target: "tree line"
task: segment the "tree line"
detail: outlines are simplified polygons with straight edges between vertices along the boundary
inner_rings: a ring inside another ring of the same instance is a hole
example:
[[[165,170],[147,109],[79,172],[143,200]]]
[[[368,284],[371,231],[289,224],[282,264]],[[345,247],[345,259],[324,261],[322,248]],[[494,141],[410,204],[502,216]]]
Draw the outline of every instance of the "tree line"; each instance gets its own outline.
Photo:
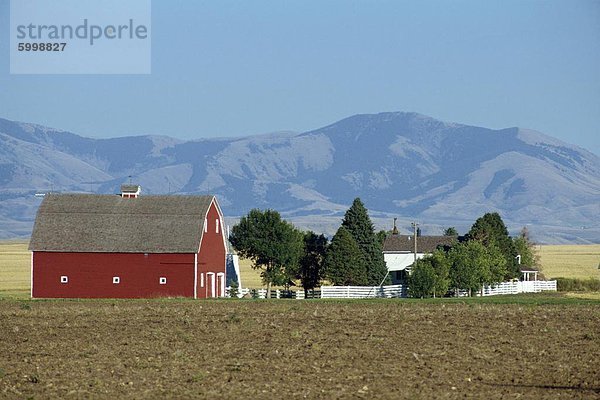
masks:
[[[376,232],[367,210],[360,198],[356,198],[345,214],[341,224],[331,241],[322,234],[301,231],[283,219],[277,211],[253,209],[232,228],[230,242],[239,255],[252,260],[252,268],[259,269],[269,297],[272,285],[290,287],[299,282],[306,292],[319,286],[324,280],[334,285],[361,285],[375,286],[390,282],[383,254],[383,244],[389,232]],[[478,219],[467,234],[459,238],[454,246],[438,250],[413,264],[409,278],[409,292],[411,296],[420,297],[440,296],[446,294],[449,289],[466,290],[472,293],[486,285],[518,277],[520,273],[516,257],[520,253],[523,264],[534,265],[536,257],[526,232],[513,241],[498,213],[489,213]],[[454,228],[448,228],[444,234],[451,235],[459,234]]]
[[[277,211],[253,209],[232,228],[230,242],[239,255],[251,260],[253,268],[260,270],[262,279],[267,288],[268,297],[272,286],[291,286],[298,280],[306,292],[319,286],[324,279],[334,285],[380,285],[387,275],[387,270],[383,256],[381,236],[375,233],[374,226],[362,201],[357,197],[345,214],[340,227],[330,242],[323,234],[317,234],[311,231],[302,232],[287,221],[283,220]]]
[[[499,214],[495,212],[486,214],[478,219],[465,236],[459,237],[454,245],[444,248],[439,248],[429,255],[419,260],[413,265],[409,279],[409,296],[414,297],[429,297],[444,296],[450,289],[456,293],[461,290],[467,291],[470,296],[479,291],[486,285],[491,285],[521,277],[520,264],[535,268],[538,264],[538,258],[526,227],[521,232],[517,238],[511,238],[506,227]],[[446,233],[458,234],[454,228]]]

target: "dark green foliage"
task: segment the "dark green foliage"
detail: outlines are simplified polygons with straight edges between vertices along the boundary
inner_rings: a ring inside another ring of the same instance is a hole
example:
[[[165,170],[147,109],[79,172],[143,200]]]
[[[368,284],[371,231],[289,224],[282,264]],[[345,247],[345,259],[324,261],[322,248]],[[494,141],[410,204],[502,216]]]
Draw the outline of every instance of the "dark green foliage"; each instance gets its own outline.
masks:
[[[363,255],[358,245],[348,229],[343,226],[341,226],[334,236],[327,250],[324,263],[325,277],[334,285],[366,285],[368,280],[367,275],[366,263],[364,261]]]
[[[367,273],[367,279],[366,284],[371,285],[379,285],[386,275],[387,270],[382,251],[383,245],[380,238],[375,235],[374,228],[366,209],[360,198],[356,198],[353,202],[352,206],[346,211],[342,224],[350,233],[358,245],[363,257]]]
[[[458,236],[458,232],[455,227],[450,227],[446,229],[443,234],[445,236]]]
[[[261,275],[269,293],[271,284],[280,285],[286,285],[290,282],[290,278],[296,275],[299,261],[303,247],[303,236],[293,225],[282,219],[277,211],[271,210],[262,211],[254,208],[245,216],[241,218],[239,223],[233,227],[230,238],[231,243],[241,257],[252,259],[254,269],[262,269]]]
[[[498,213],[488,213],[476,220],[471,229],[466,236],[468,240],[475,240],[480,242],[486,247],[496,246],[506,261],[506,273],[504,277],[505,280],[516,278],[520,276],[519,266],[516,259],[517,253],[515,246],[502,219]]]
[[[413,267],[409,279],[409,296],[419,298],[432,297],[433,295],[436,282],[436,275],[433,266],[428,261],[422,262],[418,260]]]
[[[304,244],[304,253],[300,260],[297,278],[300,280],[305,292],[319,286],[322,279],[324,271],[323,266],[328,244],[327,238],[323,235],[318,235],[313,232],[308,232],[304,234],[303,242]]]
[[[389,233],[384,230],[381,230],[376,234],[377,240],[383,248],[383,245]]]
[[[566,292],[579,291],[592,291],[596,292],[600,291],[600,280],[593,278],[586,279],[566,278],[556,278],[557,284],[557,290]]]

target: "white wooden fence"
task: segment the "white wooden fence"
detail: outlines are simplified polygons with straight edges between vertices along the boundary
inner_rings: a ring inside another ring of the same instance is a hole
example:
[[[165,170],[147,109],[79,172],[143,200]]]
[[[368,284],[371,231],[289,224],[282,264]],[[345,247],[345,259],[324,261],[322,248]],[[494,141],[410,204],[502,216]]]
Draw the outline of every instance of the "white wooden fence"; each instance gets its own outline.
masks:
[[[285,291],[278,289],[273,289],[271,292],[271,298],[282,298],[289,297],[289,294],[293,294],[293,298],[298,299],[304,299],[304,290],[292,291]],[[252,295],[253,291],[248,288],[242,288],[238,293],[238,297],[240,298],[246,295]],[[266,299],[266,289],[256,289],[255,292],[258,299]],[[226,287],[226,297],[230,297],[230,287]]]
[[[321,298],[383,298],[406,297],[406,292],[407,288],[406,285],[389,285],[385,286],[321,286]]]
[[[482,295],[487,296],[508,294],[529,293],[534,293],[544,291],[557,291],[557,285],[556,281],[516,281],[514,282],[503,282],[493,286],[486,286],[483,288]]]
[[[321,298],[346,298],[403,297],[407,297],[408,286],[404,285],[390,285],[381,287],[349,286],[321,286]],[[493,286],[487,286],[483,288],[483,296],[487,296],[507,294],[530,293],[545,291],[557,291],[556,281],[516,281],[514,282],[503,282]],[[461,292],[466,295],[466,291]]]
[[[326,299],[345,298],[349,299],[374,298],[392,298],[407,297],[408,285],[387,285],[385,286],[321,286],[320,293],[320,298]],[[557,286],[556,281],[516,281],[514,282],[503,282],[493,286],[485,286],[481,293],[474,294],[486,296],[525,293],[532,293],[544,291],[557,291]],[[284,291],[278,289],[271,292],[271,298],[280,298],[284,297]],[[259,299],[266,299],[266,289],[257,289],[256,294]],[[294,299],[304,299],[304,290],[300,290],[293,292]],[[238,295],[240,297],[247,294],[253,294],[249,288],[243,288]],[[228,294],[229,288],[226,289]]]
[[[387,298],[400,297],[406,297],[407,286],[403,285],[390,285],[388,286],[345,286],[341,287],[333,286],[322,286],[319,294],[318,290],[314,298],[370,298],[383,297]],[[278,298],[289,297],[290,292],[277,289],[271,291],[271,298]],[[298,290],[291,293],[295,299],[304,299],[305,295],[304,290]],[[257,298],[262,299],[266,299],[266,289],[259,289],[255,291]],[[247,294],[252,294],[251,289],[243,288],[237,296],[241,297]],[[228,297],[229,295],[229,286],[226,291]]]

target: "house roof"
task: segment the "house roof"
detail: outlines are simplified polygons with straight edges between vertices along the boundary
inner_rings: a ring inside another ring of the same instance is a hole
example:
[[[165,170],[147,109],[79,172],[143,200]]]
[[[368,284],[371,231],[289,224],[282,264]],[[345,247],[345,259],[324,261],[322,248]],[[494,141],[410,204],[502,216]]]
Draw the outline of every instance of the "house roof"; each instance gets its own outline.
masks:
[[[194,253],[198,251],[203,230],[204,220],[214,196],[143,196],[134,199],[113,195],[71,194],[47,194],[38,211],[29,247],[33,251],[76,252],[172,253]]]
[[[453,244],[458,239],[454,236],[417,236],[417,253],[432,253],[439,246],[445,246]],[[392,235],[387,237],[382,248],[384,252],[414,252],[414,237],[411,235]]]
[[[540,272],[539,269],[536,268],[531,266],[521,265],[519,267],[520,272]]]
[[[139,192],[141,188],[140,187],[139,185],[128,184],[125,184],[121,185],[121,192],[126,193],[135,193]]]

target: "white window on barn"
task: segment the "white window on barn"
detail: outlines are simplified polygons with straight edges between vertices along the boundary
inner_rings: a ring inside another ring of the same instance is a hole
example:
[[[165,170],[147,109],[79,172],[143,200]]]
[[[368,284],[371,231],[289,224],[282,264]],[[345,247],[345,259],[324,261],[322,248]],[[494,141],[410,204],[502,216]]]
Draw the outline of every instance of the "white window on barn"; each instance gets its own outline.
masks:
[[[204,232],[207,233],[208,231],[208,222],[206,218],[204,220]]]
[[[167,283],[167,278],[165,277],[160,277],[159,280],[159,284],[164,285]]]
[[[201,273],[200,279],[201,277],[200,286],[203,287],[204,287],[204,273]]]
[[[116,276],[114,277],[113,278],[113,284],[119,284],[120,282],[120,277]]]
[[[216,232],[218,235],[219,231],[219,219],[216,219]]]
[[[68,283],[68,276],[62,276],[60,277],[60,281],[63,285],[64,284]]]

